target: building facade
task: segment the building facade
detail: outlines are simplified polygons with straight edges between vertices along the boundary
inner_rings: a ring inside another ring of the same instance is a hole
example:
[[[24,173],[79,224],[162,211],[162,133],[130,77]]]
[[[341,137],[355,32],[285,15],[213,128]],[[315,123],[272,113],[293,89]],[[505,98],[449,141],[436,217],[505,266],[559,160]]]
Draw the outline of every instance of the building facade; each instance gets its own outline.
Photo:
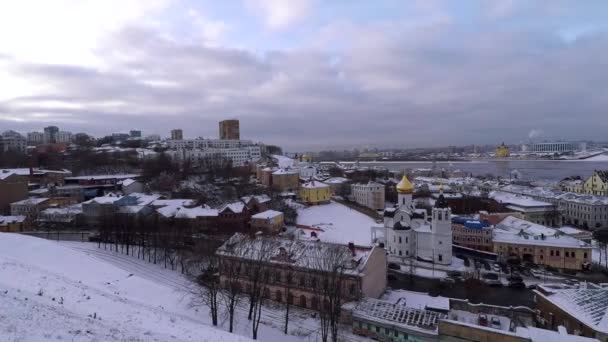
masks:
[[[453,244],[456,245],[481,251],[492,252],[493,248],[492,240],[493,236],[492,235],[493,227],[482,221],[460,217],[456,217],[452,219],[452,226]]]
[[[0,170],[0,214],[8,214],[10,211],[10,204],[27,198],[28,194],[28,181],[27,177],[22,176],[8,170]]]
[[[25,153],[27,148],[27,141],[25,137],[18,133],[14,131],[9,130],[4,132],[0,136],[0,150],[6,152],[10,151],[20,153]]]
[[[219,122],[219,136],[221,140],[240,140],[240,133],[239,120],[236,120],[224,120]]]
[[[49,126],[44,128],[44,143],[47,144],[53,144],[57,143],[57,133],[59,132],[59,128],[55,126]]]
[[[56,135],[56,142],[58,143],[62,143],[67,144],[71,143],[73,138],[73,134],[71,132],[65,131],[58,131]]]
[[[299,191],[299,196],[300,200],[308,204],[313,205],[321,204],[330,202],[331,197],[331,193],[330,188],[327,184],[317,181],[310,181],[301,185]]]
[[[323,295],[322,286],[339,277],[341,286],[339,294],[343,303],[353,301],[363,297],[378,298],[384,291],[386,287],[387,264],[385,251],[377,247],[365,247],[317,242],[261,237],[252,239],[242,234],[235,234],[216,251],[220,259],[220,284],[227,288],[233,280],[238,282],[245,293],[251,288],[251,272],[245,271],[254,268],[247,266],[253,264],[262,268],[261,272],[268,280],[264,286],[263,294],[266,298],[279,302],[289,302],[294,305],[314,310],[319,309],[321,305],[328,306],[329,300]],[[261,250],[263,248],[270,254],[263,258],[248,252]],[[332,274],[328,263],[339,265],[339,275]],[[235,266],[238,273],[234,274]],[[330,254],[332,260],[328,261]]]
[[[580,151],[586,151],[586,143],[582,142],[546,142],[544,143],[534,143],[526,144],[522,145],[522,152],[535,153],[564,153]]]
[[[351,195],[356,203],[362,206],[369,208],[373,210],[383,210],[385,206],[385,189],[384,185],[377,183],[373,182],[369,182],[366,184],[351,184]]]
[[[584,183],[583,188],[584,192],[588,194],[602,196],[608,196],[608,171],[604,170],[594,170],[593,175],[587,179]]]
[[[39,145],[44,143],[44,133],[40,132],[31,132],[27,133],[27,144],[34,146]]]
[[[284,216],[282,212],[273,210],[267,210],[254,215],[251,218],[251,227],[253,232],[261,231],[267,234],[278,234],[282,230],[284,223]]]
[[[299,171],[295,169],[280,169],[272,172],[272,177],[271,184],[272,188],[278,191],[297,191],[299,184],[300,179],[299,176]]]

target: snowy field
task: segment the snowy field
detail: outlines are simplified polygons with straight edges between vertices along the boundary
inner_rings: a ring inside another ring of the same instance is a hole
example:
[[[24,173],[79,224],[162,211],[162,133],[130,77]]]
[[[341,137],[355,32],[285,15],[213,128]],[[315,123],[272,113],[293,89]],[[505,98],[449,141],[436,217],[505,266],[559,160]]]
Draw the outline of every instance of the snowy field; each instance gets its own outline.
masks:
[[[74,242],[57,242],[15,234],[0,233],[0,341],[46,341],[55,340],[90,341],[250,341],[251,326],[246,317],[245,301],[237,313],[235,335],[227,332],[227,317],[221,316],[219,329],[211,326],[207,308],[191,308],[190,294],[186,290],[192,284],[178,273],[123,254],[97,248],[97,244]],[[284,335],[282,331],[284,312],[278,308],[264,308],[258,338],[263,341],[317,341],[319,321],[312,318],[309,311],[293,309],[290,321],[290,335]],[[362,340],[345,330],[344,337],[348,340]]]
[[[372,218],[346,206],[332,201],[331,203],[303,208],[298,210],[297,224],[317,227],[323,230],[318,236],[323,242],[331,242],[344,243],[353,242],[357,245],[364,246],[371,246],[371,226],[376,224]]]

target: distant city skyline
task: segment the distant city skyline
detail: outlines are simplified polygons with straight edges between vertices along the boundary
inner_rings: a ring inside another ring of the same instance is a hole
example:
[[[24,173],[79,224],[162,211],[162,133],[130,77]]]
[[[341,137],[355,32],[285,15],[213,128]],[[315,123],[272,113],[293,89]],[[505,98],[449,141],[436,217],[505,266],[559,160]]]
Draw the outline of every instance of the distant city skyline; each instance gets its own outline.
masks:
[[[239,118],[242,138],[283,146],[285,150],[317,150],[372,146],[436,147],[526,142],[529,136],[550,140],[604,140],[607,129],[608,88],[604,87],[608,75],[605,60],[608,49],[608,1],[460,1],[401,1],[237,0],[233,1],[123,0],[88,1],[66,0],[47,2],[25,1],[0,3],[0,131],[12,129],[24,133],[52,125],[73,133],[84,132],[97,136],[136,129],[145,134],[168,136],[171,128],[183,128],[185,137],[217,137],[217,121]]]

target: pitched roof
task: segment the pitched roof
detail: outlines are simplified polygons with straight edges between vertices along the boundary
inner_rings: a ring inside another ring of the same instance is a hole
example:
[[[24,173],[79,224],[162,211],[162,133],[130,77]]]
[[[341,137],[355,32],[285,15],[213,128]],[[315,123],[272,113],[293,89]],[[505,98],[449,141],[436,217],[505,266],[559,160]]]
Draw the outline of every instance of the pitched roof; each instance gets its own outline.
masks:
[[[582,289],[564,289],[556,290],[552,293],[544,296],[550,301],[574,317],[594,329],[608,334],[608,289]]]
[[[596,173],[600,178],[603,182],[608,182],[608,170],[595,170]]]
[[[252,218],[259,219],[268,219],[273,218],[278,216],[283,215],[283,213],[279,211],[271,210],[267,210],[265,211],[252,216]]]

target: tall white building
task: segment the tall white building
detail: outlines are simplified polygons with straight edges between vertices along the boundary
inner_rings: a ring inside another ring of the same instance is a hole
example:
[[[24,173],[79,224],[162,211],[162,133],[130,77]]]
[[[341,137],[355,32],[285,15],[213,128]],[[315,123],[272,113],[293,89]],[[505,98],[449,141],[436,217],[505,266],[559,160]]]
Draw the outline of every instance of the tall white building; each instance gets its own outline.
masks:
[[[44,142],[44,133],[40,132],[31,132],[27,133],[27,143],[30,145],[34,145],[34,146],[43,144]]]
[[[0,135],[0,149],[5,152],[10,151],[22,153],[26,152],[27,143],[25,137],[14,131],[10,130],[6,131]]]
[[[384,185],[374,182],[370,182],[362,184],[351,184],[351,195],[358,204],[371,209],[375,210],[379,210],[384,209],[385,205],[385,190]]]
[[[211,162],[220,158],[226,159],[231,161],[233,166],[242,166],[248,163],[253,163],[258,161],[261,157],[261,151],[259,146],[254,145],[240,148],[228,148],[222,149],[218,148],[196,149],[178,149],[166,152],[173,158],[178,161],[190,160],[195,163]]]
[[[56,135],[56,142],[59,143],[71,143],[72,139],[72,133],[67,131],[58,131]]]
[[[415,258],[440,264],[452,264],[452,240],[451,211],[442,193],[437,200],[430,217],[424,209],[416,209],[413,204],[412,195],[414,187],[405,175],[397,186],[398,196],[398,203],[396,207],[385,209],[383,226],[372,226],[372,241],[382,243],[390,255],[403,258]]]

